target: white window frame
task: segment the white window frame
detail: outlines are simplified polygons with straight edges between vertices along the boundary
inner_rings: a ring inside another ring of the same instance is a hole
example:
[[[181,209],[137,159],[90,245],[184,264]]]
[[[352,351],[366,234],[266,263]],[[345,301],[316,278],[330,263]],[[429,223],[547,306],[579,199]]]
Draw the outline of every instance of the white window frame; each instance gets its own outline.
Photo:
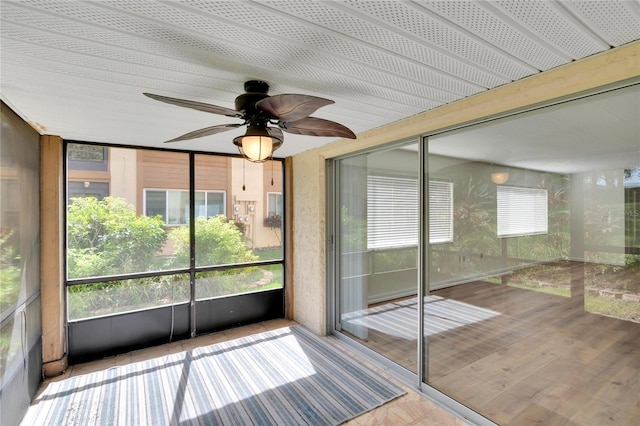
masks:
[[[211,193],[222,194],[222,209],[223,213],[219,213],[218,215],[222,214],[226,216],[226,191],[218,190],[196,190],[195,193],[204,193],[205,195],[204,204],[205,213],[207,210],[208,202],[208,195],[206,194]],[[209,218],[206,213],[205,214],[204,218]],[[197,215],[196,213],[196,217],[200,217]]]
[[[548,192],[546,189],[521,187],[498,185],[496,197],[497,231],[497,237],[500,238],[548,234]]]
[[[169,192],[184,192],[188,194],[189,190],[179,189],[148,188],[147,188],[143,188],[143,213],[146,217],[147,213],[147,191],[165,192],[165,224],[169,226],[176,226],[187,225],[187,220],[183,223],[168,223],[169,217]],[[223,193],[223,209],[226,217],[226,191],[218,190],[196,190],[195,193],[204,193],[205,197],[204,196],[205,216],[206,218],[207,193]],[[186,214],[184,218],[188,218],[188,209]]]
[[[377,175],[368,175],[367,180],[367,250],[418,246],[419,241],[419,184],[417,179],[412,178]],[[453,183],[444,181],[429,181],[429,210],[430,244],[440,244],[453,242]],[[435,221],[442,220],[443,216],[448,221],[448,225],[442,226],[436,226]],[[431,232],[432,229],[438,229],[438,232]]]
[[[281,216],[283,215],[284,203],[283,195],[282,192],[268,192],[266,193],[267,197],[267,218],[268,216],[269,218],[271,209],[270,208],[271,205],[270,200],[270,195],[275,195],[276,197],[276,210],[275,208],[276,213],[274,214]],[[280,204],[280,210],[282,211],[278,211],[278,204],[277,200],[279,197],[281,201]]]

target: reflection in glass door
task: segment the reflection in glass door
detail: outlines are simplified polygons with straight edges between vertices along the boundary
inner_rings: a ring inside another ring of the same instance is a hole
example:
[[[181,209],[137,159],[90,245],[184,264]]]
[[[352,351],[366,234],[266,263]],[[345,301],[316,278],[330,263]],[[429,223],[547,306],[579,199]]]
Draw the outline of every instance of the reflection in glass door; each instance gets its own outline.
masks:
[[[420,377],[422,390],[478,423],[531,424],[541,421],[551,424],[638,424],[640,390],[640,193],[640,129],[637,118],[640,110],[640,85],[635,85],[431,136],[425,141],[422,162],[415,143],[336,160],[334,200],[336,329]]]
[[[640,254],[638,240],[640,177],[640,130],[637,119],[640,108],[640,86],[637,85],[430,137],[428,141],[428,181],[450,182],[453,189],[452,239],[447,243],[428,243],[428,279],[424,305],[426,352],[424,358],[425,383],[499,424],[637,424],[640,417],[637,398],[640,393]]]
[[[412,372],[416,372],[417,327],[419,310],[417,300],[417,268],[419,221],[419,161],[417,143],[412,143],[386,150],[345,158],[336,162],[336,215],[337,318],[336,325],[342,332]]]

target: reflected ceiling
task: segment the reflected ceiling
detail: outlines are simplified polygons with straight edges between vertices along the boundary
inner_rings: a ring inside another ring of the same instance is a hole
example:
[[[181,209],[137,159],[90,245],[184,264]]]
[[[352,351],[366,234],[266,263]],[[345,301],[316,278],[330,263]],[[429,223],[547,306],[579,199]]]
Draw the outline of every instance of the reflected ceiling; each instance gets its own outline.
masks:
[[[429,153],[522,168],[561,173],[572,173],[595,170],[616,170],[640,167],[640,84],[544,108],[437,135],[429,139]]]
[[[357,134],[639,39],[640,39],[640,4],[636,1],[377,1],[348,0],[322,1],[283,1],[211,0],[156,1],[121,0],[103,1],[0,1],[1,99],[42,133],[60,135],[65,139],[145,146],[165,146],[162,142],[195,129],[229,122],[228,118],[163,104],[142,96],[143,91],[230,107],[248,79],[261,79],[271,84],[271,93],[303,93],[332,99],[337,102],[318,111],[316,116],[343,123]],[[232,138],[242,133],[241,129],[169,146],[173,148],[236,153]],[[289,156],[333,141],[334,139],[286,134],[279,156]]]

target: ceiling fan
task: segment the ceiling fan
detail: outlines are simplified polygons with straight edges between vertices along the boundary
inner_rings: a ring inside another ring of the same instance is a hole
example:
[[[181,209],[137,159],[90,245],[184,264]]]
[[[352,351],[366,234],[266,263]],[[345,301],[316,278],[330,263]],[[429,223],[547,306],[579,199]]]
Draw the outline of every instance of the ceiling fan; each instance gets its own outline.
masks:
[[[334,103],[334,101],[309,95],[293,94],[268,95],[269,86],[265,81],[251,80],[244,83],[245,93],[238,96],[235,100],[235,110],[224,107],[193,101],[168,97],[144,92],[147,97],[163,102],[179,106],[240,119],[243,123],[236,123],[216,125],[193,131],[165,142],[177,142],[212,135],[245,125],[247,129],[245,135],[234,138],[233,142],[244,157],[253,162],[263,162],[270,158],[273,152],[282,145],[284,138],[282,131],[299,135],[338,137],[356,139],[355,134],[342,124],[327,120],[309,116],[321,107]]]

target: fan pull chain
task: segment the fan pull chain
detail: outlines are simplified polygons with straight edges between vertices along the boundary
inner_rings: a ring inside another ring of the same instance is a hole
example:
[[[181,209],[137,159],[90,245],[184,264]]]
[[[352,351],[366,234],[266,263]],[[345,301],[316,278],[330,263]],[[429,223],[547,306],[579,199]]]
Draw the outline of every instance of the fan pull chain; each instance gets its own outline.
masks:
[[[246,190],[245,181],[245,162],[246,161],[242,160],[243,168],[243,183],[242,190],[244,191]]]
[[[274,178],[273,180],[274,172],[274,163],[272,158],[271,163],[271,167],[272,165],[271,169],[272,173],[271,180],[271,186],[274,186]]]

